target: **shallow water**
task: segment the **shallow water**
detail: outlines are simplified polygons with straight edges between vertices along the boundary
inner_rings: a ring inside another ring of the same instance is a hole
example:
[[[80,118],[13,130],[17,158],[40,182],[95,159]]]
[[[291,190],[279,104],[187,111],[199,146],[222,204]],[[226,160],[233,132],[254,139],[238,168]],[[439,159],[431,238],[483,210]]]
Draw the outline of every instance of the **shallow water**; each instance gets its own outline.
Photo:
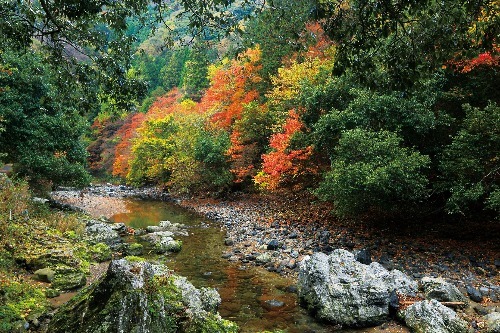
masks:
[[[297,303],[297,294],[287,292],[286,288],[294,283],[291,279],[284,278],[275,273],[271,273],[261,267],[247,266],[237,263],[233,263],[221,257],[224,252],[230,250],[224,244],[225,233],[221,228],[220,224],[202,218],[170,203],[150,201],[127,200],[127,209],[131,212],[114,215],[111,220],[115,222],[122,222],[133,228],[144,228],[149,225],[157,225],[160,220],[168,220],[174,223],[181,223],[188,226],[189,237],[179,237],[183,242],[183,249],[178,253],[158,257],[153,256],[166,264],[178,274],[186,277],[197,287],[212,287],[218,290],[222,300],[219,312],[223,318],[234,321],[239,325],[241,332],[257,332],[267,330],[271,331],[279,329],[284,330],[288,333],[298,333],[313,332],[322,333],[335,331],[333,327],[329,327],[315,322]],[[284,302],[284,306],[275,308],[270,307],[265,301],[276,300]],[[344,330],[335,332],[381,332],[378,328],[365,330],[349,331]],[[384,332],[394,331],[389,329]]]

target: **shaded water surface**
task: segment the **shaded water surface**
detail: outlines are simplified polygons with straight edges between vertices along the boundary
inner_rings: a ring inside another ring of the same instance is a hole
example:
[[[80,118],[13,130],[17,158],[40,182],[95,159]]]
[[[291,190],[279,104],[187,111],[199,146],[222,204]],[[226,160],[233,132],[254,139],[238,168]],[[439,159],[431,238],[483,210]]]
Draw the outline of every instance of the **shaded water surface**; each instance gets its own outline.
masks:
[[[150,225],[157,225],[160,220],[168,220],[174,223],[181,223],[188,226],[189,237],[179,237],[183,242],[183,247],[180,253],[157,257],[178,274],[186,277],[197,287],[212,287],[217,289],[223,301],[218,311],[223,318],[234,321],[240,326],[241,332],[255,332],[282,329],[289,333],[318,332],[316,333],[332,332],[334,328],[324,326],[317,323],[297,304],[297,295],[286,291],[287,287],[293,284],[292,280],[284,278],[275,273],[271,273],[260,267],[246,266],[241,263],[233,263],[221,257],[224,251],[230,250],[224,244],[225,233],[221,228],[221,224],[204,219],[172,204],[162,202],[131,200],[127,200],[127,207],[130,213],[116,215],[111,218],[115,222],[123,222],[133,228],[144,228]],[[268,300],[276,300],[284,302],[284,306],[275,308],[268,306]]]

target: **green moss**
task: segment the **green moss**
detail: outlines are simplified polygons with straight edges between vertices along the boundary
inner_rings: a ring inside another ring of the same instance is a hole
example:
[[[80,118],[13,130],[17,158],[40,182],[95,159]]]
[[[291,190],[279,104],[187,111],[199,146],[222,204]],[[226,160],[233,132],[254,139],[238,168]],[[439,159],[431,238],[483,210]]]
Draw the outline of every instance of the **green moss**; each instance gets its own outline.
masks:
[[[37,288],[29,284],[21,282],[3,280],[3,276],[0,283],[0,333],[4,333],[12,332],[16,326],[20,321],[24,321],[27,316],[34,313],[42,313],[48,310],[49,304],[42,289]]]
[[[238,326],[233,322],[227,320],[221,319],[219,315],[211,313],[207,313],[206,317],[193,319],[188,325],[185,330],[186,333],[211,333],[215,332],[222,333],[238,333]]]
[[[46,288],[48,289],[45,289],[45,296],[48,298],[52,298],[60,296],[60,291],[55,289],[50,288]]]
[[[143,262],[147,260],[141,257],[135,256],[127,256],[123,259],[125,259],[131,262]]]
[[[127,255],[133,256],[137,256],[142,254],[144,250],[144,248],[142,244],[136,243],[130,243],[132,244],[128,244],[126,250]]]
[[[12,254],[6,251],[2,248],[0,248],[0,270],[7,270],[14,266],[15,264],[14,257],[13,259]]]
[[[111,260],[112,256],[112,252],[109,246],[103,243],[98,243],[96,244],[91,246],[89,250],[92,256],[92,259],[98,262],[102,262],[106,261]]]
[[[72,230],[64,232],[63,236],[69,239],[74,240],[78,239],[78,237],[79,237],[75,231]]]
[[[55,268],[55,274],[52,283],[52,287],[63,290],[70,290],[74,289],[79,288],[85,285],[86,281],[85,273],[78,269],[71,267],[60,265]]]
[[[159,243],[155,244],[155,251],[158,253],[172,252],[177,253],[175,252],[180,252],[182,248],[182,241],[178,240],[172,240],[165,244]]]

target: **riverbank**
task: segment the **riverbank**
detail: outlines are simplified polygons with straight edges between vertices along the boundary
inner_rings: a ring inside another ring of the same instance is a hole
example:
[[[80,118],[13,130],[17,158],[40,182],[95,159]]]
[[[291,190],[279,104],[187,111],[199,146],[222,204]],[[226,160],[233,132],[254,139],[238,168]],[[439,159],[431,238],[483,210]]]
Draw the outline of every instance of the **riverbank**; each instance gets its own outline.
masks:
[[[498,244],[494,227],[488,232],[478,232],[475,237],[464,230],[451,230],[449,226],[432,224],[411,225],[403,221],[398,225],[376,225],[360,222],[338,221],[331,217],[328,205],[312,202],[308,197],[292,197],[265,195],[250,195],[243,194],[234,196],[229,200],[218,200],[203,198],[171,198],[163,195],[162,199],[175,201],[179,205],[224,225],[227,234],[225,241],[227,248],[223,256],[231,261],[264,266],[267,270],[296,278],[297,266],[304,256],[320,251],[328,253],[337,248],[343,248],[356,252],[360,250],[367,260],[377,261],[389,269],[399,269],[418,280],[424,276],[442,277],[458,287],[462,293],[474,300],[469,318],[473,321],[476,315],[496,309],[500,295],[498,267],[500,263]],[[106,215],[121,207],[113,207],[114,200],[107,199],[140,196],[146,198],[159,198],[160,194],[151,189],[140,191],[124,187],[103,186],[90,188],[82,198],[79,193],[70,191],[56,192],[55,198],[78,207],[96,216]]]
[[[451,230],[460,226],[430,225],[376,225],[360,222],[335,220],[330,214],[329,206],[325,204],[313,203],[306,197],[284,197],[268,195],[241,195],[229,201],[196,198],[178,200],[180,205],[224,224],[227,230],[228,253],[243,261],[252,261],[253,257],[264,250],[277,248],[272,254],[274,265],[268,265],[269,269],[284,274],[295,274],[294,262],[300,261],[302,257],[319,251],[330,252],[338,247],[354,251],[364,250],[373,259],[389,269],[397,268],[418,279],[425,275],[442,277],[454,283],[466,293],[466,286],[472,286],[482,291],[485,301],[498,302],[500,295],[500,276],[498,271],[500,267],[500,250],[498,240],[498,227],[493,226],[490,234],[477,232],[478,239],[473,239],[463,231]]]

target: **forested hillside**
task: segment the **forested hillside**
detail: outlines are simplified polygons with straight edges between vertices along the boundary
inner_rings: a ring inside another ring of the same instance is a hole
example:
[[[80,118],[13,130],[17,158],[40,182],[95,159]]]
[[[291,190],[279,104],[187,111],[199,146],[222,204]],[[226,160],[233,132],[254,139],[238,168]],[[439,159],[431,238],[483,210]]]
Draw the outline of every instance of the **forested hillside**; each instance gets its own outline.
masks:
[[[499,249],[500,177],[500,0],[204,0],[31,0],[0,0],[0,333],[21,332],[276,332],[355,332],[378,325],[369,332],[498,332],[500,325]]]
[[[133,185],[156,184],[174,193],[222,195],[235,191],[307,192],[334,205],[334,212],[338,217],[395,218],[404,215],[422,218],[441,213],[455,218],[494,219],[500,209],[499,168],[500,124],[500,49],[498,45],[500,4],[496,1],[321,1],[307,0],[258,3],[247,1],[215,1],[203,6],[194,1],[97,3],[47,2],[28,4],[3,0],[2,4],[0,67],[0,150],[2,162],[13,163],[17,173],[44,188],[65,184],[84,185],[90,180],[88,172],[105,180],[112,176]]]

